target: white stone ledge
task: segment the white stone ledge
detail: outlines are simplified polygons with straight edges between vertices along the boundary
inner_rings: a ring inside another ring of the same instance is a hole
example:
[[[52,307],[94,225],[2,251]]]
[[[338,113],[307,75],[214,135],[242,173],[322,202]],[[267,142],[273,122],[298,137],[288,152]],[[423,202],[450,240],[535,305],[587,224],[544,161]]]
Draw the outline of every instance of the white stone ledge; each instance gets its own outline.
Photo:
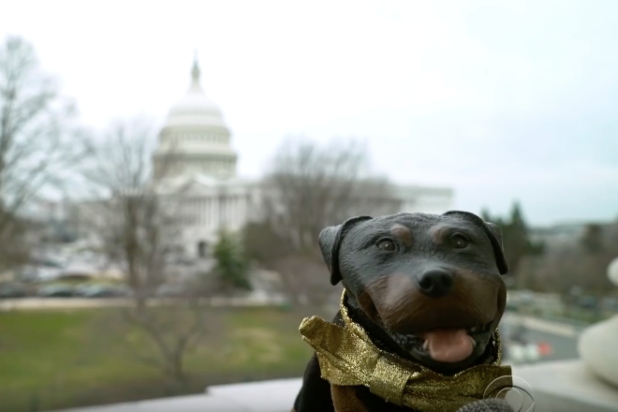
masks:
[[[513,374],[527,382],[533,390],[536,403],[535,412],[618,412],[618,389],[596,378],[586,367],[581,360],[562,361],[543,363],[532,366],[525,366],[513,367]]]
[[[288,379],[210,387],[205,394],[95,407],[71,409],[62,412],[243,412],[290,412],[297,392],[301,384],[301,379]],[[537,364],[532,366],[513,366],[513,374],[527,382],[532,389],[536,403],[534,412],[618,412],[618,390],[593,377],[580,360]]]
[[[290,412],[297,393],[303,381],[299,378],[294,379],[276,380],[258,382],[216,386],[212,386],[203,394],[187,396],[156,399],[143,401],[92,407],[77,408],[56,412],[191,412]]]

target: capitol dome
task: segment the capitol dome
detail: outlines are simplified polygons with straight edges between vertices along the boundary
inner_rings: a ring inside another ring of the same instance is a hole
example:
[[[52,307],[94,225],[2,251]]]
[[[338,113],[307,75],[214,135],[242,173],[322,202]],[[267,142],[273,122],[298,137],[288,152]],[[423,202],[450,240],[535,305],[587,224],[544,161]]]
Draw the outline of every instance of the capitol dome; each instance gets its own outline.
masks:
[[[193,175],[204,175],[218,179],[226,179],[235,177],[236,169],[237,155],[231,146],[231,135],[228,127],[224,120],[222,112],[218,105],[207,96],[200,83],[200,70],[196,59],[191,72],[191,82],[187,91],[171,108],[159,135],[159,144],[153,156],[155,179]]]
[[[192,79],[191,84],[186,94],[175,103],[170,110],[164,127],[185,126],[189,125],[202,126],[210,126],[228,128],[223,119],[222,113],[218,105],[206,95],[200,83],[200,71],[196,61],[192,70]]]

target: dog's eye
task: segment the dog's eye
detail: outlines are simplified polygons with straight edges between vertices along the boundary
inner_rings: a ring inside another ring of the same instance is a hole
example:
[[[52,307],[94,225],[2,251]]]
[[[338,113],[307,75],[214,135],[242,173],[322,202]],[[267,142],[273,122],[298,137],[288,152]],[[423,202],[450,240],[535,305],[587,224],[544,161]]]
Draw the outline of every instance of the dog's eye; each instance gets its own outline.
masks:
[[[383,239],[383,240],[378,241],[377,246],[380,250],[387,251],[394,251],[396,248],[395,243],[392,241],[387,239]]]
[[[468,238],[464,235],[460,233],[455,233],[450,236],[450,240],[453,247],[458,248],[464,248],[468,246],[470,242]]]

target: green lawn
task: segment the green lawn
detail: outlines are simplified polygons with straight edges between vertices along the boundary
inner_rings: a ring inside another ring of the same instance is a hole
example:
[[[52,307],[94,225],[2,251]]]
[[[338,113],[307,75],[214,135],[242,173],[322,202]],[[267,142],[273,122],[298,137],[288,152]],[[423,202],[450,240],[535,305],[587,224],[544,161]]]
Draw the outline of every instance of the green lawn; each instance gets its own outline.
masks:
[[[137,355],[156,355],[156,349],[138,328],[128,326],[114,309],[26,312],[0,312],[0,411],[29,412],[157,397],[172,394],[160,371],[136,359]],[[201,392],[206,385],[290,376],[300,376],[310,353],[309,347],[303,343],[297,330],[301,317],[292,313],[270,308],[245,308],[241,309],[210,309],[209,317],[211,326],[195,350],[188,354],[185,364],[191,378],[190,387],[182,389],[182,393]],[[174,318],[175,314],[169,314],[170,330],[183,322]]]

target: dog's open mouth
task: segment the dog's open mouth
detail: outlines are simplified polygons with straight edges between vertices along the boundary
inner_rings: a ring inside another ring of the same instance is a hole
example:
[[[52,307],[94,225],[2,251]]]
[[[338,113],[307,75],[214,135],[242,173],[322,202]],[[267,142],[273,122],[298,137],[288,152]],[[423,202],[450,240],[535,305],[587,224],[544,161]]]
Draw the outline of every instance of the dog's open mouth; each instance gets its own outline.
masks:
[[[393,334],[393,336],[398,345],[409,352],[414,352],[418,355],[431,358],[433,361],[447,363],[456,363],[461,362],[469,358],[473,353],[479,337],[489,332],[492,324],[492,321],[484,325],[467,329],[458,329],[454,328],[444,329],[439,329],[411,335]]]

